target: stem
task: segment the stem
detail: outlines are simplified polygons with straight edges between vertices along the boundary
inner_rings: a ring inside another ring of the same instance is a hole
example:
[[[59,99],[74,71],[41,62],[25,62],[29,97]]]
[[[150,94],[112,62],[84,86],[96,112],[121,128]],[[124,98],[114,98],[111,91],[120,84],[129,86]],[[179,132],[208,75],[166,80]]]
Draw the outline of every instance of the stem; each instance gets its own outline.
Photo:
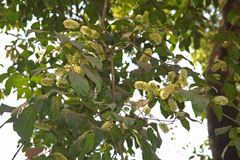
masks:
[[[111,102],[115,103],[115,87],[114,74],[114,64],[113,59],[111,54],[108,56],[110,56],[111,68],[111,72],[112,86],[112,91],[113,101]]]
[[[17,155],[26,142],[25,140],[14,155],[12,159],[13,160],[14,160]]]
[[[108,3],[108,0],[105,0],[104,2],[103,13],[102,14],[101,27],[104,28],[104,24],[106,16],[107,7]]]
[[[229,119],[238,124],[240,124],[240,122],[237,121],[233,119],[227,115],[223,113],[223,117],[224,116]]]
[[[117,140],[118,148],[119,151],[121,156],[122,160],[124,160],[123,151],[122,153],[122,148],[121,144],[119,140]]]

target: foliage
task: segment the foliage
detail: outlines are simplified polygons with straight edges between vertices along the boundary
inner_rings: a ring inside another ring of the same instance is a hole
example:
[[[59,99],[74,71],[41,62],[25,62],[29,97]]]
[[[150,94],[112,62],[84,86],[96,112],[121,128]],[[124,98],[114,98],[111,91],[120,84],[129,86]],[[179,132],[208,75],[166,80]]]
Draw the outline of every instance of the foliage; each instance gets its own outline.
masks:
[[[14,63],[7,72],[0,75],[0,82],[5,82],[4,95],[8,96],[14,90],[17,94],[19,99],[24,98],[28,101],[16,108],[1,104],[0,113],[11,112],[11,116],[6,123],[12,122],[14,129],[22,139],[18,142],[23,144],[22,151],[27,153],[28,157],[34,159],[81,159],[116,159],[118,153],[124,160],[130,155],[134,155],[134,147],[142,149],[142,159],[159,159],[155,153],[156,149],[161,147],[162,140],[159,132],[168,133],[168,126],[179,119],[183,127],[189,131],[189,120],[196,122],[184,110],[184,102],[191,101],[195,116],[199,116],[210,104],[220,121],[222,116],[221,105],[228,105],[236,107],[233,103],[236,96],[235,85],[229,82],[237,82],[240,72],[237,61],[239,57],[239,38],[233,33],[219,33],[213,37],[212,42],[227,41],[231,43],[228,47],[230,55],[222,61],[217,61],[208,69],[225,71],[230,69],[229,81],[224,83],[225,94],[220,97],[214,97],[206,94],[211,87],[205,79],[188,67],[179,67],[178,62],[186,58],[182,55],[176,55],[172,53],[178,43],[180,50],[190,52],[190,48],[199,49],[202,44],[206,44],[211,34],[204,31],[213,30],[213,24],[216,19],[206,18],[204,14],[215,17],[215,13],[210,12],[210,8],[217,10],[218,0],[195,1],[139,0],[121,2],[112,0],[105,5],[103,0],[75,1],[67,1],[63,0],[55,1],[36,0],[22,1],[7,0],[1,3],[0,27],[7,33],[14,28],[25,31],[27,38],[16,35],[16,40],[12,41],[12,45],[6,46],[7,56],[10,56]],[[228,144],[240,150],[239,132],[237,128],[222,129],[216,130],[216,134],[221,134],[230,129],[232,141]],[[161,113],[167,120],[152,116],[151,109],[155,107],[160,107]],[[141,99],[135,102],[131,101],[136,90],[142,95]],[[216,75],[210,75],[205,78],[214,83],[219,83]],[[236,25],[236,18],[232,15],[228,20]],[[26,30],[27,23],[35,19],[30,29]],[[49,155],[39,154],[44,149],[50,151]],[[137,68],[130,67],[134,64]],[[23,49],[20,53],[19,48]]]

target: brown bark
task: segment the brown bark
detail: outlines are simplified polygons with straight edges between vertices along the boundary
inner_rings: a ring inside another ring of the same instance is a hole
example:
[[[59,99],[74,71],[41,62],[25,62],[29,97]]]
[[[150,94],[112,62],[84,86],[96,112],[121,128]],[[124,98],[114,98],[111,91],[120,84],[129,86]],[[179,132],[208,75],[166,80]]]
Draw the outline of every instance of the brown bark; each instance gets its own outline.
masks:
[[[217,128],[225,127],[230,125],[234,126],[233,127],[237,125],[231,120],[225,117],[219,122],[216,116],[211,107],[208,107],[207,110],[208,127],[209,137],[210,147],[212,151],[213,156],[213,160],[222,160],[221,155],[225,147],[229,144],[230,140],[228,132],[224,134],[216,136],[215,135],[214,130]],[[236,10],[240,11],[240,2],[237,0],[228,0],[227,4],[223,7],[222,12],[222,16],[223,18],[221,24],[219,28],[219,32],[223,31],[227,31],[230,30],[234,32],[236,36],[239,36],[240,31],[240,27],[235,26],[231,28],[231,24],[227,22],[227,16],[229,12],[233,9],[238,9]],[[224,57],[228,56],[228,53],[226,48],[221,47],[222,43],[218,42],[220,43],[215,44],[214,48],[213,49],[212,56],[209,61],[209,64],[213,63],[215,59],[218,59],[223,60]],[[239,160],[240,158],[238,156],[236,149],[234,145],[233,147],[228,147],[228,149],[226,153],[225,152],[224,160]],[[223,106],[223,113],[230,117],[234,119],[238,116],[238,111],[232,107],[227,106]],[[220,95],[225,95],[223,85],[217,85],[217,84],[212,83],[208,83],[216,88],[217,88],[218,92],[217,92],[213,89],[212,88],[208,93],[215,96]],[[227,72],[223,72],[219,70],[219,71],[216,72],[221,75],[221,80],[219,81],[223,84],[226,82],[227,76],[230,74]],[[206,74],[213,74],[213,72],[209,69]],[[233,102],[237,105],[237,102]]]

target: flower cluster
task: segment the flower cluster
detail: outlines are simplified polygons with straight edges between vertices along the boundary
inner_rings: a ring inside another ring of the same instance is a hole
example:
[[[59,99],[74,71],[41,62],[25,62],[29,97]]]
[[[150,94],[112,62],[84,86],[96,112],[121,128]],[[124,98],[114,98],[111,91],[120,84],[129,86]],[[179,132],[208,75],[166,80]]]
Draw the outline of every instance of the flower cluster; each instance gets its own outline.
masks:
[[[35,128],[41,129],[46,131],[50,131],[53,126],[53,124],[45,122],[41,122],[37,120],[35,123]]]
[[[86,45],[84,46],[89,47],[95,50],[96,53],[100,53],[104,52],[104,51],[101,45],[98,44],[91,41],[89,41],[84,44]],[[105,54],[100,54],[98,55],[101,60],[105,60]]]
[[[145,24],[149,24],[149,19],[148,18],[149,12],[147,11],[145,11],[142,17],[144,17],[142,19],[142,23]]]
[[[167,99],[171,93],[173,93],[175,89],[177,86],[176,84],[168,84],[168,85],[161,89],[160,96],[163,100]]]
[[[57,86],[61,88],[68,88],[70,85],[65,77],[60,77],[57,81]]]
[[[208,92],[211,88],[211,86],[207,86],[209,85],[205,86],[204,86],[201,91],[202,94],[203,92],[203,94]]]
[[[80,27],[79,26],[78,22],[74,20],[68,19],[69,20],[65,20],[63,23],[64,27],[67,28],[71,28],[69,29],[73,28],[72,29],[76,28]]]
[[[185,69],[181,69],[179,75],[179,77],[181,88],[183,88],[188,85],[187,79],[188,75],[187,70]]]
[[[53,86],[53,84],[54,84],[56,79],[56,75],[52,73],[47,73],[41,80],[41,84],[44,86]]]
[[[212,75],[216,80],[220,80],[220,74],[212,74]]]
[[[178,106],[176,101],[171,97],[169,99],[168,97],[168,102],[169,108],[173,111],[177,110]]]
[[[60,106],[61,99],[57,96],[53,96],[52,98],[51,96],[51,108],[53,112],[57,112],[59,110]]]
[[[148,106],[144,106],[146,107],[143,107],[142,113],[143,112],[147,115],[151,112],[151,108]]]
[[[149,81],[148,83],[148,87],[150,91],[156,91],[154,90],[158,89],[158,87],[154,81]]]
[[[169,130],[168,126],[164,123],[160,123],[159,126],[164,133],[168,133],[169,131]]]
[[[151,38],[149,39],[153,41],[157,44],[161,44],[162,40],[162,38],[160,34],[158,33],[152,33],[148,36]]]
[[[59,67],[55,70],[55,74],[58,76],[62,76],[67,74],[67,72],[65,68],[63,67]]]
[[[170,71],[168,74],[167,78],[167,82],[169,82],[173,83],[176,76],[177,76],[175,72],[174,71]]]
[[[145,63],[149,62],[147,61],[150,60],[150,57],[144,54],[140,57],[139,61]],[[151,48],[147,48],[144,52],[149,55],[151,56],[152,54],[152,49]]]
[[[75,64],[72,69],[72,71],[76,72],[77,73],[82,75],[83,77],[85,74],[86,73],[82,70],[81,66],[80,66],[76,64]]]
[[[215,72],[219,69],[221,68],[221,71],[227,71],[227,63],[224,61],[219,60],[215,60],[211,68],[212,71]]]
[[[100,35],[97,31],[91,29],[87,26],[82,26],[80,30],[80,32],[87,36],[88,37],[93,39],[97,39],[101,36]]]
[[[112,123],[110,121],[106,121],[102,126],[101,128],[109,130],[111,130],[112,126]]]
[[[135,88],[141,90],[149,91],[148,87],[149,89],[148,84],[148,83],[141,81],[136,81],[134,85]]]
[[[213,101],[215,103],[223,106],[227,104],[228,103],[228,99],[224,96],[216,96]]]

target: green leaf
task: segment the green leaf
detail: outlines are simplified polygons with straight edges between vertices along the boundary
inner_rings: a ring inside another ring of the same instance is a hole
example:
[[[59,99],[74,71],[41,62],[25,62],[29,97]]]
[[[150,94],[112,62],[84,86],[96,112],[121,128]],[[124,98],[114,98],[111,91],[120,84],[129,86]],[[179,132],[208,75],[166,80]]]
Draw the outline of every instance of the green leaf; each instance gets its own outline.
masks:
[[[116,85],[115,88],[116,86],[116,90],[120,92],[120,93],[124,98],[125,99],[129,97],[130,95],[130,93]]]
[[[223,109],[222,111],[222,106],[214,103],[209,102],[211,103],[209,104],[213,110],[217,117],[220,123],[221,119],[222,121]]]
[[[156,151],[156,148],[159,148],[158,139],[155,135],[152,128],[148,128],[147,131],[147,135],[152,145],[153,150]]]
[[[120,130],[117,126],[113,125],[109,133],[110,136],[115,138],[119,140],[121,142],[123,142],[123,135]]]
[[[166,56],[164,57],[171,55],[168,51],[164,46],[160,46],[156,47],[156,48],[154,52],[156,52],[161,56]]]
[[[19,123],[17,125],[16,130],[19,135],[20,136],[24,139],[28,141],[31,136],[33,132],[34,127],[37,115],[37,114],[33,105],[30,105],[24,109],[21,115]]]
[[[82,42],[78,41],[69,41],[70,45],[71,44],[80,50],[82,50],[84,44]]]
[[[34,105],[34,106],[36,110],[38,114],[39,112],[40,117],[43,118],[46,116],[50,109],[51,103],[49,97],[49,95],[43,95],[39,97],[36,101]]]
[[[87,65],[81,65],[82,70],[84,71],[89,78],[90,79],[97,84],[98,88],[98,94],[101,90],[102,80],[97,71],[97,70],[92,67],[93,66]]]
[[[82,75],[78,74],[75,72],[69,72],[69,76],[70,82],[73,88],[77,94],[77,95],[81,95],[82,94],[86,96],[88,95],[89,87],[90,89],[88,82]]]
[[[92,150],[94,146],[95,139],[95,135],[93,133],[89,133],[86,137],[85,145],[84,146],[81,151],[80,156],[79,154],[78,160],[83,160],[86,153],[90,152]]]
[[[48,69],[50,67],[44,67],[46,68],[41,68],[33,70],[29,73],[30,78],[32,78],[32,77],[37,75],[43,71],[44,70]]]
[[[178,92],[179,99],[179,103],[191,100],[193,98],[194,94],[195,93],[191,90],[186,91],[181,89],[179,89],[179,94]]]
[[[1,115],[5,112],[10,112],[10,113],[17,107],[13,107],[3,104],[3,102],[0,106],[0,115]]]
[[[224,159],[225,154],[228,149],[230,142],[229,143],[224,149],[221,155],[221,158]]]
[[[150,64],[138,61],[137,62],[138,66],[143,68],[145,72],[146,75],[150,73],[152,69],[152,65]]]
[[[73,159],[75,159],[80,155],[81,151],[85,145],[86,135],[91,131],[87,131],[85,132],[80,136],[78,138],[70,147],[70,154]]]
[[[112,112],[113,115],[116,120],[117,121],[122,122],[129,128],[135,123],[136,119],[134,119],[127,117],[123,117],[114,112]]]
[[[145,140],[142,145],[143,156],[143,160],[160,160],[156,155],[156,154],[153,150],[149,144],[149,142],[148,144]]]
[[[13,81],[12,77],[9,77],[6,82],[5,84],[5,88],[6,92],[5,90],[6,95],[9,95],[11,92],[11,90],[13,86]]]
[[[87,160],[101,160],[101,154],[99,153],[95,153],[91,155]]]
[[[225,133],[231,128],[231,124],[230,126],[218,128],[214,130],[216,131],[214,131],[216,136],[220,134],[224,134]]]
[[[54,34],[55,34],[62,44],[63,44],[69,41],[70,40],[69,37],[66,36],[59,33],[55,31],[54,30]]]
[[[12,123],[14,121],[12,120],[14,119],[10,118],[8,120],[3,123],[0,127],[0,130],[5,124],[9,123]]]
[[[122,26],[120,25],[127,26],[131,23],[129,20],[125,19],[119,19],[121,20],[117,20],[110,25],[115,25]]]
[[[102,156],[102,160],[111,160],[111,155],[108,153],[103,153]]]
[[[185,117],[184,119],[181,119],[181,123],[184,128],[189,131],[190,130],[190,126],[188,120],[187,121]]]
[[[227,34],[227,39],[226,37],[225,41],[232,41],[235,36],[235,33],[231,31],[228,33],[225,31],[223,31],[223,32],[215,34],[211,42],[213,43],[217,42],[224,41],[224,39],[226,36]]]
[[[107,138],[109,133],[109,131],[105,129],[92,125],[91,124],[91,128],[92,132],[96,135],[95,136],[102,140]]]
[[[11,75],[8,73],[4,73],[0,75],[0,83],[2,83],[4,79],[5,79]]]
[[[197,116],[201,114],[207,107],[209,103],[209,98],[206,96],[198,95],[194,95],[192,102],[192,107],[195,114],[195,116]]]
[[[228,53],[229,57],[233,60],[238,60],[240,56],[240,54],[239,50],[236,45],[230,45],[228,48]]]
[[[99,59],[98,57],[95,57],[90,54],[82,54],[86,59],[86,60],[90,62],[98,68],[99,68],[100,71],[102,71],[102,67],[103,67],[102,63]]]
[[[225,96],[231,101],[233,102],[235,100],[236,94],[236,89],[234,85],[235,84],[228,83],[230,82],[225,82],[224,85]]]
[[[211,75],[207,75],[206,78],[208,81],[218,84],[222,85],[215,77]]]
[[[68,111],[65,115],[65,120],[70,131],[71,130],[72,130],[78,127],[79,127],[79,126],[84,120],[86,116],[85,114],[80,114],[76,113],[73,111]]]
[[[235,146],[239,152],[240,150],[240,138],[236,138],[235,141]]]
[[[197,76],[194,76],[193,78],[196,83],[202,85],[208,85],[208,82],[206,80],[202,79]]]

